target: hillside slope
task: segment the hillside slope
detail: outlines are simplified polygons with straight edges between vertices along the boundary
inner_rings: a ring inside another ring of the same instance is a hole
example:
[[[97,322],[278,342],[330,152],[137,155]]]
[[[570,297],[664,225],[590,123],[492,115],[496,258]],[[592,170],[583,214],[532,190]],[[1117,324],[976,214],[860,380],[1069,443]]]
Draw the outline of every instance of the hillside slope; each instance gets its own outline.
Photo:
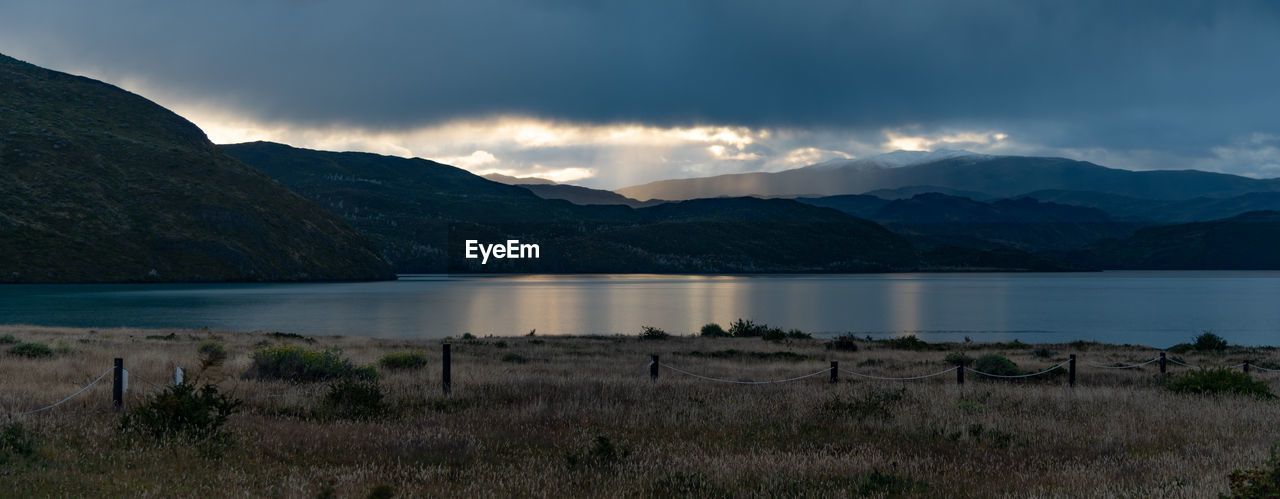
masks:
[[[102,82],[45,69],[0,55],[0,282],[231,281],[393,279],[393,274],[371,245],[345,222],[217,149],[195,125],[149,100]]]

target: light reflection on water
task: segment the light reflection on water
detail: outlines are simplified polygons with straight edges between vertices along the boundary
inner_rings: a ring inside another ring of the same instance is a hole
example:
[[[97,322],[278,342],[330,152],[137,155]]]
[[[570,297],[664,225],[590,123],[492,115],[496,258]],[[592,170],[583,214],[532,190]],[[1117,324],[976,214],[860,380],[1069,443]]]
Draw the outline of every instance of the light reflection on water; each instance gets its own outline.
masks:
[[[967,336],[979,341],[1059,342],[1080,339],[1165,346],[1187,340],[1202,330],[1211,330],[1239,344],[1280,344],[1280,272],[1109,272],[1074,274],[908,274],[784,276],[667,276],[643,275],[539,276],[403,276],[400,281],[363,283],[59,285],[0,285],[0,323],[98,327],[201,327],[394,337],[445,337],[470,332],[477,335],[520,335],[536,328],[539,334],[598,334],[637,333],[645,324],[677,333],[693,333],[710,321],[726,326],[737,317],[828,335],[846,332],[879,337],[916,334],[928,341],[958,341]]]

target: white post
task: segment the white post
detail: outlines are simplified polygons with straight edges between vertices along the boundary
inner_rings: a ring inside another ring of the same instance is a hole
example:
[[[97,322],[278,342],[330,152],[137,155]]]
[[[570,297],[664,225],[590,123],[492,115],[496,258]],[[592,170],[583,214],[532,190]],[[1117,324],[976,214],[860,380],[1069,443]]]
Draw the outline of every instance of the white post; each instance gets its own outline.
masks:
[[[129,370],[125,369],[126,370],[122,370],[122,393],[127,392],[129,387]]]
[[[182,384],[183,380],[183,370],[179,365],[175,370],[173,378],[173,385],[178,385]]]

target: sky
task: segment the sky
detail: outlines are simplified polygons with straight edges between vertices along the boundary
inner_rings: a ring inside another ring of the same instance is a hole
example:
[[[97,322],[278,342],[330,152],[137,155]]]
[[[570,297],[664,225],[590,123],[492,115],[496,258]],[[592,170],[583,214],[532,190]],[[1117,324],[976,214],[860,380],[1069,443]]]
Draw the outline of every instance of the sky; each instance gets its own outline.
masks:
[[[895,150],[965,149],[981,153],[1062,156],[1127,169],[1197,169],[1269,178],[1280,174],[1280,2],[951,0],[663,0],[627,1],[546,0],[388,1],[89,1],[23,2],[0,0],[0,52],[41,66],[101,79],[154,100],[193,121],[217,143],[269,140],[310,148],[424,157],[483,173],[536,176],[601,188],[617,188],[662,179],[793,168],[833,159],[860,158]]]

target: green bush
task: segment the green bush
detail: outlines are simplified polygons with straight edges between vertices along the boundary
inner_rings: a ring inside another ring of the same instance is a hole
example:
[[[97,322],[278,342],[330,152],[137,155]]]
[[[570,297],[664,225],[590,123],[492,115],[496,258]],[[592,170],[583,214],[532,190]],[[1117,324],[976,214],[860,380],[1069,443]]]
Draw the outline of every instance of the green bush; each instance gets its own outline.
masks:
[[[729,335],[735,337],[761,337],[769,330],[768,326],[764,324],[757,324],[750,320],[739,318],[735,322],[731,323],[728,332]]]
[[[407,351],[405,352],[393,352],[386,354],[379,359],[378,364],[385,369],[398,370],[408,370],[419,369],[427,366],[428,362],[427,354],[422,351]]]
[[[857,338],[852,335],[846,334],[825,342],[825,347],[830,350],[856,352],[859,348],[857,344]]]
[[[997,354],[987,354],[980,357],[975,360],[973,369],[984,373],[1002,376],[1014,376],[1023,374],[1016,364],[1012,361],[1005,357]]]
[[[120,423],[121,430],[154,438],[178,437],[193,440],[222,439],[227,436],[222,428],[229,417],[236,412],[242,401],[218,393],[218,387],[208,383],[198,390],[193,383],[185,382],[167,388],[122,417]]]
[[[1039,358],[1051,358],[1057,353],[1046,348],[1040,347],[1042,348],[1037,348],[1032,351],[1032,355]]]
[[[1261,467],[1249,469],[1237,469],[1229,473],[1229,486],[1231,493],[1230,497],[1251,498],[1271,498],[1280,497],[1280,450],[1274,443],[1270,451],[1270,456]]]
[[[789,339],[812,339],[812,335],[801,330],[797,329],[791,329],[786,332],[786,337]]]
[[[1167,383],[1166,388],[1176,393],[1246,395],[1261,398],[1274,398],[1266,382],[1253,380],[1249,374],[1225,368],[1195,370],[1177,377]]]
[[[377,380],[377,374],[372,366],[357,367],[348,359],[342,356],[341,350],[335,347],[319,351],[308,350],[297,346],[266,346],[257,348],[252,354],[250,367],[245,374],[246,378],[267,379],[280,379],[295,382],[311,382],[333,380],[351,377],[369,380]]]
[[[0,465],[7,464],[16,458],[30,459],[35,455],[36,443],[35,434],[18,422],[11,422],[0,433]]]
[[[949,365],[960,365],[966,367],[973,365],[975,359],[961,352],[953,352],[946,355],[944,359],[944,362]]]
[[[761,336],[761,338],[766,341],[779,342],[786,339],[787,337],[786,333],[782,330],[778,328],[768,328]]]
[[[53,351],[46,345],[39,343],[22,343],[8,349],[8,354],[30,358],[41,358],[53,356]]]
[[[700,335],[704,337],[725,337],[730,336],[721,326],[715,323],[709,323],[701,327]]]
[[[941,347],[937,345],[932,345],[920,339],[914,335],[907,335],[907,336],[877,340],[876,342],[892,349],[917,351],[928,350],[935,350]]]
[[[224,346],[219,342],[215,340],[206,340],[197,346],[197,351],[199,355],[202,369],[206,369],[213,366],[220,364],[228,358],[228,353]]]
[[[381,386],[375,381],[351,378],[344,378],[328,384],[328,390],[322,401],[323,414],[329,418],[350,419],[373,419],[383,415],[387,408]]]
[[[649,326],[642,326],[642,331],[639,336],[641,340],[663,340],[671,337],[668,333],[661,329]]]
[[[4,336],[0,336],[0,345],[7,344],[15,344],[20,343],[20,340],[11,334],[5,334]]]
[[[1228,349],[1228,344],[1225,339],[1209,331],[1205,331],[1194,339],[1193,346],[1197,351],[1221,351]]]

